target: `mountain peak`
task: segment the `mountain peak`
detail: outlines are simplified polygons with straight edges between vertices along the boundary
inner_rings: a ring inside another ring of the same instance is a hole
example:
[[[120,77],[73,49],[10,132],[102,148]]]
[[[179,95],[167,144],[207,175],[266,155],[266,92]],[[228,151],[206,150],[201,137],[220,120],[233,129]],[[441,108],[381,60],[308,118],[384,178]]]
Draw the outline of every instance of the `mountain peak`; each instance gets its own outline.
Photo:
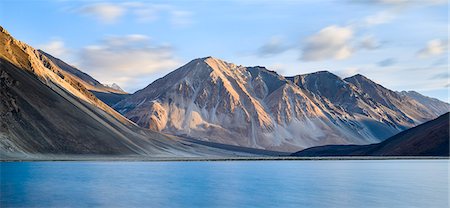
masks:
[[[104,86],[118,91],[125,92],[118,84],[114,83],[110,84],[103,84]]]
[[[320,71],[304,74],[298,76],[305,76],[303,77],[310,76],[317,77],[315,76],[322,77],[327,77],[331,78],[332,76],[332,78],[341,79],[340,77],[335,74],[331,72],[326,70],[321,70],[323,71]]]
[[[220,59],[210,56],[205,56],[207,57],[198,58],[194,59],[189,62],[188,63],[188,64],[193,63],[195,64],[202,63],[219,62],[223,62],[227,63],[226,62]]]
[[[235,64],[227,62],[217,58],[210,56],[206,56],[208,57],[198,58],[193,60],[181,68],[185,68],[190,70],[189,71],[195,70],[196,71],[200,70],[202,71],[206,69],[208,71],[212,69],[214,71],[231,71],[239,67]]]
[[[205,57],[199,58],[192,60],[195,61],[204,61],[202,62],[211,61],[220,61],[224,62],[224,61],[218,58],[211,56],[207,56]]]
[[[327,70],[322,70],[320,71],[315,72],[312,74],[333,74],[334,76],[334,74]]]
[[[361,74],[357,73],[359,74],[356,74],[350,77],[345,78],[344,80],[346,80],[346,81],[351,79],[355,79],[361,81],[366,81],[374,83],[375,82],[365,76]]]
[[[217,59],[211,56],[205,56],[207,57],[199,58],[203,60],[212,59]]]
[[[362,86],[371,86],[375,88],[379,88],[381,89],[388,90],[388,89],[379,84],[372,80],[361,74],[356,74],[356,75],[349,77],[348,77],[344,79],[346,82],[349,82],[360,88],[365,88]]]

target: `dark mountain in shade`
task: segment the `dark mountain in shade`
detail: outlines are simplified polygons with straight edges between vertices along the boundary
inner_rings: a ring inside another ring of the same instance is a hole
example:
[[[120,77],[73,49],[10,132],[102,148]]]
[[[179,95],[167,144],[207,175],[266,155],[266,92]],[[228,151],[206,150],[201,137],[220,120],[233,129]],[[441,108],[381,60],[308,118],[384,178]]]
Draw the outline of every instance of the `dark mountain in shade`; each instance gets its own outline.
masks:
[[[71,74],[73,79],[77,81],[81,84],[98,98],[105,103],[110,106],[115,104],[125,98],[129,96],[129,94],[121,89],[118,85],[114,83],[111,86],[101,83],[89,75],[59,59],[39,49],[38,52],[46,56],[53,63],[61,69],[70,74]]]
[[[449,118],[450,120],[449,113],[446,113],[438,118],[402,132],[380,143],[368,145],[329,145],[309,148],[291,155],[295,156],[374,156],[449,156]]]
[[[343,79],[329,72],[325,71],[291,77],[284,77],[263,67],[248,67],[240,66],[211,57],[207,57],[194,60],[159,79],[113,106],[119,112],[142,127],[177,135],[182,135],[212,142],[278,151],[297,151],[308,147],[331,144],[366,144],[379,142],[402,131],[432,119],[450,110],[450,105],[443,102],[419,101],[414,97],[389,90],[361,75]]]
[[[109,106],[114,106],[115,104],[128,97],[131,94],[125,93],[121,93],[107,92],[91,91],[95,96]]]
[[[68,154],[97,155],[128,155],[157,157],[165,156],[227,155],[229,152],[181,140],[177,138],[140,128],[99,100],[86,87],[86,83],[80,82],[80,78],[60,68],[50,59],[45,55],[24,43],[13,38],[7,31],[0,27],[0,155],[1,159],[10,158],[35,158],[42,154],[64,155]]]

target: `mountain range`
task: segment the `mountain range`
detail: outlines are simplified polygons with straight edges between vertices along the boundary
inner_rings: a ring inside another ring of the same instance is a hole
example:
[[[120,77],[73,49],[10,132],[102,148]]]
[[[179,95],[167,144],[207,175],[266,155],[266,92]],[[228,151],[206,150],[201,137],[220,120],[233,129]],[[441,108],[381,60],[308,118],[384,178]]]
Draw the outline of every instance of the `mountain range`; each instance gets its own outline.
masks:
[[[121,94],[117,90],[103,85],[88,75],[77,70],[61,61],[33,48],[26,44],[13,38],[6,30],[0,27],[0,155],[2,159],[14,158],[25,159],[57,159],[64,155],[72,155],[93,156],[97,155],[147,157],[184,157],[224,155],[242,155],[242,153],[237,153],[194,143],[172,136],[141,128],[118,113],[96,97],[92,92],[114,93]]]
[[[447,103],[412,92],[396,92],[388,89],[359,74],[343,79],[327,71],[289,77],[284,77],[261,66],[251,67],[240,66],[211,57],[206,57],[194,60],[179,68],[115,104],[113,108],[135,123],[142,127],[175,135],[192,137],[201,140],[246,147],[279,151],[291,152],[314,146],[330,144],[366,144],[379,142],[397,133],[437,117],[449,111],[450,107]]]
[[[450,104],[411,91],[394,92],[359,74],[343,79],[327,71],[320,71],[315,73],[286,77],[260,66],[246,67],[226,62],[216,58],[208,57],[193,60],[133,94],[126,93],[116,84],[103,84],[75,67],[41,50],[37,50],[13,37],[0,26],[0,89],[0,156],[8,158],[24,158],[40,155],[120,155],[149,157],[204,156],[284,155],[310,147],[334,144],[365,144],[378,143],[400,132],[435,118],[449,111]]]

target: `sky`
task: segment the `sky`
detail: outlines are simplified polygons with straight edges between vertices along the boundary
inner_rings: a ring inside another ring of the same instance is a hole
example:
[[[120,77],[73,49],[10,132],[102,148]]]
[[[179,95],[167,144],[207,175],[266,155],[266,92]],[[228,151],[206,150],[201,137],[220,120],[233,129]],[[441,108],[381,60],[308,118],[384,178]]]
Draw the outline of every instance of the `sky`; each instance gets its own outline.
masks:
[[[360,73],[393,91],[414,90],[426,95],[449,102],[448,39],[448,0],[292,0],[268,1],[264,0],[194,1],[103,1],[37,0],[33,1],[17,0],[1,0],[0,5],[0,24],[16,38],[36,48],[41,49],[75,66],[105,84],[116,83],[128,92],[139,90],[159,78],[196,58],[211,56],[239,65],[250,66],[264,66],[285,76],[289,76],[327,70],[343,78]]]

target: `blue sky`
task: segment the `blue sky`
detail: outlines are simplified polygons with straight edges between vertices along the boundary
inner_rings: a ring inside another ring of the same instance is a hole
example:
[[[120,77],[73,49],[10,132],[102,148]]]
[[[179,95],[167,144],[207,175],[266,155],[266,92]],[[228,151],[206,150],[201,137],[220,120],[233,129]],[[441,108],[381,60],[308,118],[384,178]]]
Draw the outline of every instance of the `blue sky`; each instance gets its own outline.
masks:
[[[393,90],[415,90],[426,95],[449,101],[448,42],[448,2],[444,0],[312,0],[286,1],[113,1],[35,1],[5,0],[0,2],[0,24],[18,39],[52,54],[90,74],[103,83],[117,83],[130,93],[137,90],[195,58],[213,56],[235,64],[248,66],[261,65],[286,76],[326,70],[345,77],[360,73]]]

